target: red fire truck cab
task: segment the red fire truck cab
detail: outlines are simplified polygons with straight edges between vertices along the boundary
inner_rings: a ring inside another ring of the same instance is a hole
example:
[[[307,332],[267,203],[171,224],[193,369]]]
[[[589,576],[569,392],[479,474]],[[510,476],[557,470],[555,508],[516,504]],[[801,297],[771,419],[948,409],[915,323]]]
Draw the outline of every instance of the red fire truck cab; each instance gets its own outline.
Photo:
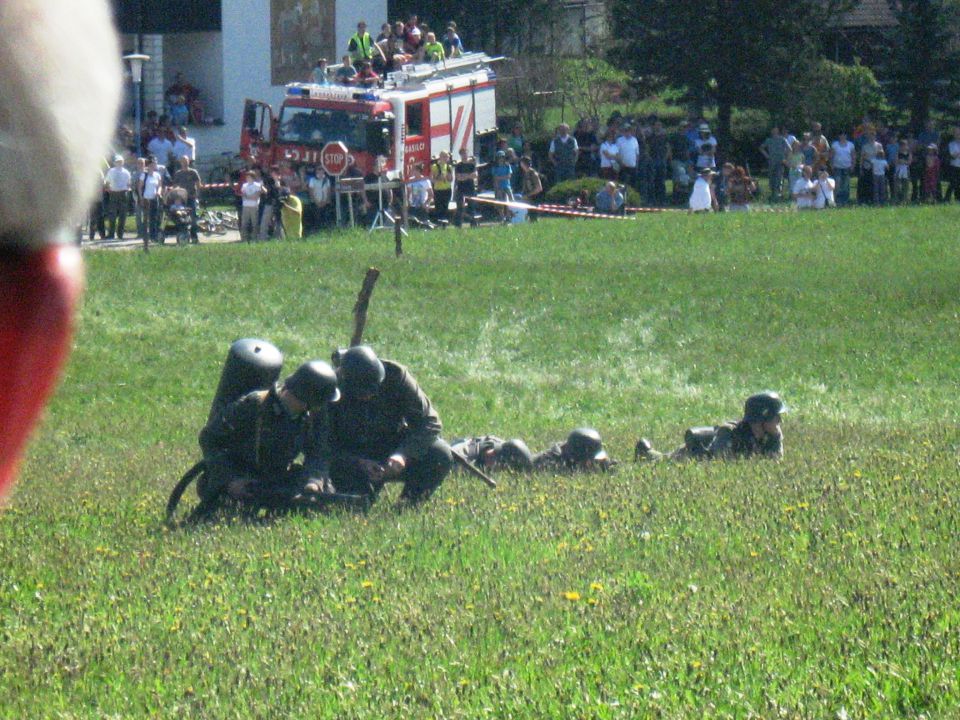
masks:
[[[288,85],[278,116],[262,101],[246,100],[241,133],[241,155],[251,163],[266,167],[286,161],[295,167],[305,164],[321,166],[321,149],[329,142],[342,141],[350,151],[349,163],[364,175],[374,172],[379,161],[388,179],[408,177],[412,166],[421,162],[426,166],[443,151],[450,152],[455,162],[462,147],[472,154],[480,153],[480,144],[495,142],[496,124],[494,59],[482,53],[469,53],[444,63],[406,65],[402,70],[388,74],[382,87],[366,88],[349,85],[295,83]]]

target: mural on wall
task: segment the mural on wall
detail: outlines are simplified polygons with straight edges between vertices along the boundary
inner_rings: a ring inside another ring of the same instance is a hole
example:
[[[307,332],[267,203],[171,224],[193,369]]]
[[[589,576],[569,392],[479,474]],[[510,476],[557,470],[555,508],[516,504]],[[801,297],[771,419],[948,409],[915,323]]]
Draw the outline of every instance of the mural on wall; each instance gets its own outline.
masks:
[[[335,44],[335,0],[271,0],[271,81],[274,86],[291,82],[307,80],[318,57],[326,57],[331,65],[338,62]]]

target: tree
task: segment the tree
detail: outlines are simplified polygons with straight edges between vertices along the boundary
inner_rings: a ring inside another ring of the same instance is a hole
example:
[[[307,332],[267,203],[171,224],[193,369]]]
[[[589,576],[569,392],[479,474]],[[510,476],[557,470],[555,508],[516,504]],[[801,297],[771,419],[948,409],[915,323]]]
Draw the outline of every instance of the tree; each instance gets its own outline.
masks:
[[[814,120],[821,122],[828,135],[852,128],[866,115],[876,116],[883,113],[888,109],[883,91],[872,70],[858,63],[844,65],[821,59],[812,65],[808,72],[791,84],[791,92],[786,95],[774,116],[791,128],[806,128]]]
[[[918,132],[928,118],[932,108],[946,109],[948,103],[957,99],[960,89],[960,52],[957,45],[957,38],[960,33],[960,8],[955,0],[899,0],[893,4],[898,25],[889,32],[890,51],[887,55],[888,60],[877,69],[888,82],[887,91],[892,102],[910,113],[911,126]]]
[[[718,109],[718,133],[722,140],[729,139],[732,108],[736,105],[775,110],[787,92],[791,78],[808,71],[819,59],[818,42],[822,32],[834,18],[854,4],[854,0],[705,0],[701,2],[676,2],[672,0],[612,0],[613,34],[621,39],[609,59],[637,77],[658,78],[663,85],[686,88],[690,96],[702,102],[715,101]]]
[[[599,117],[602,106],[620,95],[629,80],[628,75],[600,58],[588,58],[565,60],[560,81],[560,87],[570,105],[581,117]]]

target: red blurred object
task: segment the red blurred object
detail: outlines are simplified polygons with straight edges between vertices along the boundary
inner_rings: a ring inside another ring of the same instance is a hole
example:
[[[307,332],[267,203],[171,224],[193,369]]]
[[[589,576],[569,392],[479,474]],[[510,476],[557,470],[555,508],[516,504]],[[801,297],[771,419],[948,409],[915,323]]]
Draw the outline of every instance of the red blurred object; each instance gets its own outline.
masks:
[[[79,250],[71,246],[49,246],[37,251],[0,246],[0,498],[7,493],[14,480],[18,464],[31,431],[54,388],[63,364],[69,352],[75,307],[82,288],[82,262]]]

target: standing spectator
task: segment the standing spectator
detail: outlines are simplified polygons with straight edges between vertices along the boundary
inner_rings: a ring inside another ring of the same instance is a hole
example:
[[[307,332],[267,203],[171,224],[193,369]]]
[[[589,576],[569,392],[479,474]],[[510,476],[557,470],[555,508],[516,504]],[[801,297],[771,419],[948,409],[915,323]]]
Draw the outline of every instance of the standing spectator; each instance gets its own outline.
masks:
[[[284,231],[281,214],[285,188],[282,183],[279,167],[274,167],[263,179],[263,201],[261,205],[259,239],[264,242],[269,239],[272,227],[275,238],[281,239],[284,237]]]
[[[424,175],[424,168],[422,163],[417,163],[413,168],[412,179],[407,183],[408,203],[412,215],[420,224],[429,228],[434,227],[429,217],[434,205],[434,191],[430,178]]]
[[[308,187],[308,194],[311,201],[306,208],[305,222],[307,232],[312,232],[330,222],[333,208],[333,184],[330,178],[321,167],[313,167],[309,174]],[[254,213],[254,221],[256,218],[256,213]]]
[[[453,168],[451,164],[451,158],[449,153],[445,151],[441,151],[436,161],[431,164],[431,177],[434,190],[435,206],[438,211],[446,213],[451,197],[451,186],[453,178]]]
[[[857,191],[857,198],[858,204],[873,204],[873,159],[877,152],[878,144],[875,140],[874,130],[871,125],[867,125],[860,139],[859,152],[860,166]]]
[[[734,164],[727,162],[721,166],[721,170],[715,188],[715,195],[717,199],[718,206],[718,210],[722,212],[726,210],[728,206],[728,186],[734,170]]]
[[[689,208],[691,212],[704,212],[717,211],[719,208],[718,204],[712,183],[712,179],[715,174],[712,168],[707,167],[702,169],[699,173],[692,190],[689,200]]]
[[[782,188],[784,171],[786,166],[786,159],[790,149],[786,141],[781,135],[779,127],[771,127],[770,135],[764,140],[759,149],[760,153],[766,159],[768,166],[768,173],[771,201],[780,201]]]
[[[523,129],[521,123],[514,123],[510,135],[507,139],[507,147],[514,150],[518,155],[522,155],[524,143]]]
[[[884,145],[884,151],[887,164],[888,197],[891,203],[897,203],[897,187],[896,170],[900,144],[900,136],[895,130],[891,130],[887,135]]]
[[[577,141],[570,133],[569,125],[562,123],[557,127],[555,135],[549,147],[549,158],[554,167],[555,181],[560,182],[574,179],[576,175],[576,166],[579,155],[579,147]]]
[[[98,193],[97,191],[91,203],[88,216],[89,241],[93,242],[95,235],[95,231],[98,232],[101,240],[106,239],[105,219],[106,211],[106,201],[107,193],[104,186],[105,174],[102,169],[96,171],[94,177],[99,176]],[[109,165],[108,160],[104,159],[102,163],[105,167]]]
[[[810,165],[813,168],[815,164],[817,153],[812,141],[812,136],[810,132],[804,132],[802,136],[801,147],[804,157],[804,164]]]
[[[454,167],[455,189],[455,200],[457,204],[457,212],[455,223],[458,227],[462,225],[463,214],[466,209],[466,199],[472,197],[476,194],[476,185],[478,178],[476,159],[470,156],[466,147],[460,147],[460,159]]]
[[[874,151],[872,160],[873,200],[873,204],[880,206],[886,204],[887,198],[887,187],[888,183],[887,174],[888,162],[882,145],[878,142],[874,142]]]
[[[507,147],[505,150],[507,163],[510,165],[512,171],[511,180],[511,186],[514,196],[521,192],[520,187],[522,180],[519,163],[520,159],[519,155],[511,148]]]
[[[698,172],[704,168],[716,169],[717,140],[711,133],[710,126],[706,123],[701,123],[698,128],[698,134],[694,143],[697,154],[695,164]]]
[[[926,203],[940,202],[940,169],[939,148],[936,143],[931,143],[926,149],[924,156],[924,164],[921,193],[921,200]]]
[[[196,154],[196,140],[188,135],[185,127],[181,125],[176,133],[171,153],[176,161],[175,167],[179,166],[179,158],[186,157],[191,165],[195,164]]]
[[[920,146],[925,149],[931,144],[939,146],[941,138],[941,134],[935,123],[932,119],[928,119],[925,124],[924,129],[917,135],[917,141]]]
[[[661,207],[666,205],[666,178],[671,159],[671,145],[667,134],[661,121],[657,118],[653,124],[652,130],[647,143],[651,165],[650,190],[648,201],[652,206]]]
[[[360,21],[357,25],[357,32],[349,39],[347,48],[352,64],[358,64],[364,61],[371,61],[374,55],[373,45],[373,41],[366,28],[367,28],[365,21]]]
[[[625,210],[625,201],[624,194],[614,181],[607,181],[602,189],[597,193],[594,206],[595,212],[607,214],[623,214]]]
[[[836,203],[841,207],[849,203],[850,196],[850,180],[853,169],[856,165],[856,152],[854,144],[848,140],[846,132],[841,131],[837,139],[831,145],[830,163],[834,172],[836,188]]]
[[[600,157],[600,176],[606,179],[615,181],[619,179],[620,161],[620,155],[619,146],[614,129],[608,126],[604,140],[601,144],[599,149]]]
[[[113,165],[107,172],[104,179],[104,188],[107,194],[107,237],[113,237],[117,239],[123,239],[131,182],[131,174],[124,166],[124,158],[120,155],[115,155]]]
[[[672,201],[674,205],[685,204],[689,196],[691,180],[693,169],[691,163],[690,145],[686,137],[683,126],[669,135],[669,140],[671,152],[671,177],[673,185]]]
[[[787,157],[788,180],[791,196],[792,198],[793,188],[798,180],[802,179],[802,170],[804,163],[804,156],[801,141],[794,139],[791,144],[791,150]]]
[[[136,170],[132,173],[131,186],[134,202],[134,209],[137,232],[137,237],[144,240],[147,236],[147,226],[145,210],[143,199],[141,194],[141,188],[142,182],[147,171],[146,159],[142,157],[138,157],[137,162]]]
[[[638,179],[637,171],[640,153],[640,146],[636,136],[636,127],[631,123],[623,125],[622,134],[617,140],[619,155],[620,172],[619,176],[622,183],[628,187],[636,188]]]
[[[817,174],[814,204],[814,209],[824,209],[828,207],[835,207],[836,203],[835,198],[835,190],[836,184],[834,179],[830,177],[829,173],[825,167],[817,172]]]
[[[899,140],[897,153],[895,158],[894,175],[894,197],[896,203],[905,204],[910,200],[910,175],[913,158],[908,141],[905,139]]]
[[[502,202],[514,202],[514,197],[512,187],[512,180],[513,170],[507,160],[505,151],[498,150],[495,155],[495,163],[491,171],[494,187],[495,199]],[[507,222],[512,216],[511,210],[505,206],[500,206],[500,214],[503,222]]]
[[[170,157],[173,153],[174,144],[170,138],[172,132],[164,128],[160,128],[157,135],[149,142],[147,147],[149,154],[156,158],[158,164],[167,167],[170,162]]]
[[[241,187],[241,214],[240,233],[242,241],[251,242],[256,238],[259,224],[259,207],[264,190],[263,185],[259,182],[256,171],[252,170],[246,172],[246,181]]]
[[[597,121],[591,118],[581,118],[574,133],[580,152],[577,164],[577,173],[582,176],[597,176],[599,167],[599,139],[597,135]]]
[[[821,169],[826,168],[829,160],[830,150],[830,145],[827,139],[822,132],[822,126],[820,122],[815,121],[811,123],[810,136],[810,142],[814,152],[814,174],[818,174]]]
[[[960,127],[952,127],[952,138],[948,145],[949,163],[947,169],[947,176],[948,186],[944,195],[944,202],[948,202],[952,199],[956,201],[960,200]]]
[[[141,182],[140,193],[144,203],[147,220],[147,231],[148,241],[163,243],[160,224],[162,194],[163,190],[163,177],[159,171],[156,158],[152,156],[148,160],[147,170]]]
[[[817,186],[812,179],[812,167],[804,164],[801,168],[801,176],[792,187],[792,196],[798,210],[813,209],[817,190]]]
[[[521,187],[521,191],[524,201],[530,205],[535,205],[539,203],[543,190],[542,182],[539,174],[532,165],[532,159],[528,156],[523,156],[520,160],[520,171],[522,178]],[[537,217],[536,213],[530,213],[529,217],[531,221],[536,221]]]
[[[733,169],[727,182],[727,194],[730,212],[748,212],[750,208],[750,203],[757,189],[756,183],[747,173],[744,167],[738,166]]]
[[[452,25],[446,28],[445,36],[443,42],[443,49],[447,58],[456,58],[461,56],[464,52],[462,41],[456,31],[456,27]]]
[[[197,220],[199,205],[199,197],[203,187],[202,181],[198,172],[190,166],[190,159],[186,156],[181,156],[179,160],[180,168],[173,176],[173,184],[187,191],[187,201],[186,205],[189,211],[191,220],[190,235],[192,244],[198,243],[198,231]]]

